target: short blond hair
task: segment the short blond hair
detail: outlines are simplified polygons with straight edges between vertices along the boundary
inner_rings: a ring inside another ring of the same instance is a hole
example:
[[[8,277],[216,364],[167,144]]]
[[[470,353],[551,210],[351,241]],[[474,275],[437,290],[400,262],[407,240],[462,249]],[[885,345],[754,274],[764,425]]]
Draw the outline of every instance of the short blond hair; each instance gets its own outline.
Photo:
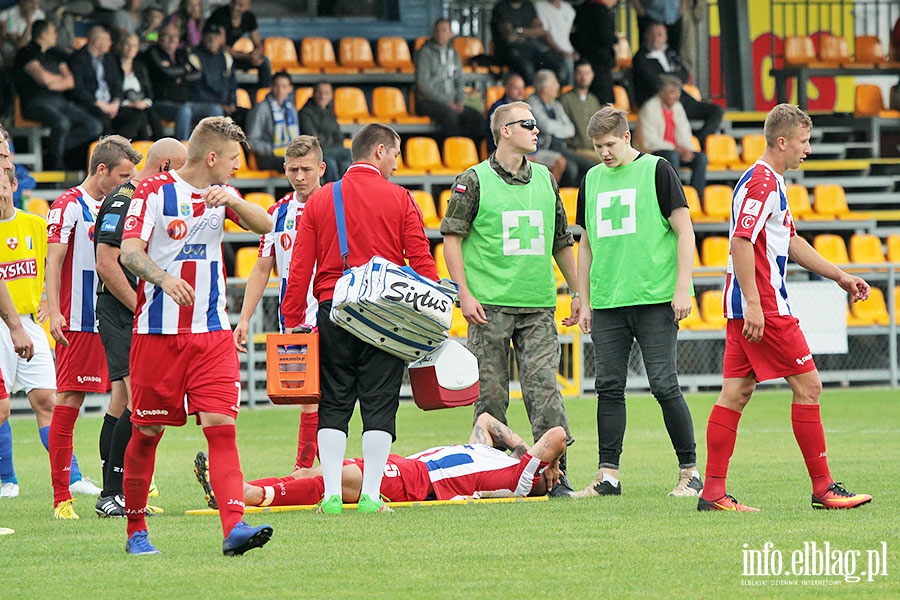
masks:
[[[783,103],[777,105],[771,109],[766,118],[764,126],[764,135],[768,146],[773,147],[777,144],[778,137],[790,137],[797,128],[812,129],[812,121],[808,114],[795,105]]]
[[[301,158],[311,154],[316,158],[317,162],[322,162],[323,158],[323,152],[320,144],[318,140],[315,136],[307,135],[300,135],[291,140],[285,150],[285,158]]]
[[[188,144],[188,160],[193,162],[204,160],[208,153],[213,151],[222,154],[225,144],[230,141],[235,141],[243,145],[246,141],[246,136],[243,130],[229,117],[206,117],[198,123],[191,134]]]
[[[523,109],[531,111],[531,106],[527,103],[523,101],[518,101],[505,104],[497,108],[491,116],[490,124],[490,128],[495,144],[500,140],[500,130],[508,121],[509,117],[509,113],[516,109]]]
[[[586,134],[591,140],[604,136],[608,134],[612,134],[618,137],[624,137],[629,130],[627,114],[624,110],[618,109],[611,104],[607,104],[592,115],[586,128]]]
[[[105,164],[110,169],[115,168],[123,160],[128,160],[136,166],[143,159],[143,155],[133,148],[129,140],[119,135],[110,135],[100,139],[91,153],[89,164],[89,175],[96,175],[98,169],[101,164]]]

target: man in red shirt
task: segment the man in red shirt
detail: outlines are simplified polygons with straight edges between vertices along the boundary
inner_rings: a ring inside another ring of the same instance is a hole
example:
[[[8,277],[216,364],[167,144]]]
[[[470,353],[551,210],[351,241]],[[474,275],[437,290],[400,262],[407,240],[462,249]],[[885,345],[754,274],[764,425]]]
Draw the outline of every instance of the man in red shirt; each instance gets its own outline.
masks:
[[[342,512],[341,471],[346,448],[348,425],[358,398],[363,422],[362,450],[365,463],[358,512],[386,512],[390,510],[380,499],[381,478],[395,435],[395,422],[404,367],[403,361],[337,327],[329,318],[335,285],[346,267],[339,248],[332,183],[310,195],[300,224],[282,308],[286,331],[302,323],[309,283],[316,267],[312,293],[319,303],[320,371],[322,394],[319,406],[318,446],[324,481],[324,498],[319,511],[330,514]],[[437,272],[418,207],[406,189],[387,181],[396,167],[400,149],[400,137],[389,126],[373,123],[362,128],[353,139],[351,150],[353,161],[341,182],[349,253],[347,260],[350,267],[361,266],[377,255],[399,264],[407,263],[422,276],[437,280]]]

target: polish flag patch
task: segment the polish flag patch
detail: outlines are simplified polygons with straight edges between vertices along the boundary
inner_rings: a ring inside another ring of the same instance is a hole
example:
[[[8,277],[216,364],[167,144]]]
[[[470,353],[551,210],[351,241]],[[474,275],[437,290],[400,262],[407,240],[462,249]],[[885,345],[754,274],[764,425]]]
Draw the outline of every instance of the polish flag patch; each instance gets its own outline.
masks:
[[[458,183],[455,187],[455,191],[461,193],[465,193],[467,190],[467,186],[463,185],[465,184]]]

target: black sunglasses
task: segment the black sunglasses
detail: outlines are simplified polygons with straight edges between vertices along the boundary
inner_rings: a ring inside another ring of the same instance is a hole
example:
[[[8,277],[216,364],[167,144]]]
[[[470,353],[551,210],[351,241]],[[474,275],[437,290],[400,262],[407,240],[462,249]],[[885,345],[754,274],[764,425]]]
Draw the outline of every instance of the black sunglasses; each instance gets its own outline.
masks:
[[[537,127],[537,123],[535,119],[525,119],[523,120],[519,120],[507,123],[503,126],[508,126],[519,123],[524,129],[529,130],[533,130]]]

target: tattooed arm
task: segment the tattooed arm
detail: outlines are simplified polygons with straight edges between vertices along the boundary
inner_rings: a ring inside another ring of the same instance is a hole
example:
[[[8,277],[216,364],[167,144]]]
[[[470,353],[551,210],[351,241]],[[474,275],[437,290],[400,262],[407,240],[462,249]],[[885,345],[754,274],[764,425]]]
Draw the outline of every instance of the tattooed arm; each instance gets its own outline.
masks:
[[[468,443],[477,443],[505,450],[510,450],[514,458],[521,458],[528,451],[529,447],[518,434],[492,416],[487,413],[483,413],[477,419]]]
[[[122,240],[120,262],[142,280],[158,286],[180,306],[188,306],[194,303],[194,290],[185,280],[171,276],[158,266],[147,254],[145,250],[147,243],[139,238],[131,238]]]

